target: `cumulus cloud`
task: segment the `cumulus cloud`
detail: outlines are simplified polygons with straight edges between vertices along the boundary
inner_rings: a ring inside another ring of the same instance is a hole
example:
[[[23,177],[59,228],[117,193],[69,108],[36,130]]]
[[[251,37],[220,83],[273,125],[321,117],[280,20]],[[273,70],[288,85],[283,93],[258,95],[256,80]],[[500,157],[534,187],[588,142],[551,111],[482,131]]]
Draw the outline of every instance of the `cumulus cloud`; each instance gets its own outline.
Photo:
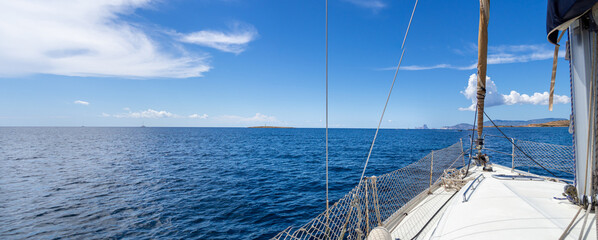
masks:
[[[540,105],[548,105],[549,96],[548,92],[539,93],[537,92],[531,95],[525,94],[521,94],[513,90],[507,95],[499,93],[494,82],[487,75],[486,80],[486,88],[485,107],[489,107],[501,105],[527,104]],[[472,74],[469,78],[467,88],[461,92],[466,98],[471,100],[472,104],[468,107],[458,109],[462,111],[475,111],[477,100],[477,74]],[[570,98],[563,95],[558,95],[554,94],[554,104],[565,103],[570,103]]]
[[[229,52],[238,54],[246,50],[247,44],[257,38],[258,34],[254,27],[247,25],[235,24],[230,32],[224,32],[209,30],[205,30],[182,35],[180,41],[199,45],[214,48],[225,52]]]
[[[487,63],[490,64],[497,64],[520,63],[534,61],[551,59],[553,58],[554,50],[549,44],[537,44],[535,45],[510,45],[490,46],[488,50]],[[412,65],[400,67],[403,70],[416,71],[420,70],[441,69],[470,70],[477,68],[477,63],[470,64],[472,65],[458,66],[447,64],[439,64],[428,66]],[[566,51],[562,50],[558,52],[560,57],[564,57]],[[397,67],[390,67],[388,68],[382,68],[379,70],[395,70]]]
[[[86,105],[86,106],[90,104],[89,102],[80,100],[76,100],[75,102],[74,100],[74,104],[85,105]]]
[[[383,1],[379,0],[344,0],[357,6],[373,10],[373,11],[377,11],[386,7],[387,6]]]
[[[151,8],[153,0],[60,0],[52,1],[35,0],[31,1],[0,1],[0,40],[0,77],[34,74],[48,74],[72,76],[110,76],[134,78],[162,77],[169,78],[180,78],[197,77],[210,70],[209,55],[201,53],[192,53],[186,50],[179,40],[180,35],[176,31],[149,24],[145,26],[122,17],[133,14],[139,8]],[[225,51],[238,53],[243,51],[247,43],[255,37],[256,30],[247,30],[242,32],[223,33],[215,31],[199,31],[188,36],[190,40],[195,39],[197,44],[216,48]]]
[[[197,119],[207,119],[208,117],[208,115],[206,114],[201,114],[203,115],[197,114],[191,114],[193,115],[189,115],[188,118]]]

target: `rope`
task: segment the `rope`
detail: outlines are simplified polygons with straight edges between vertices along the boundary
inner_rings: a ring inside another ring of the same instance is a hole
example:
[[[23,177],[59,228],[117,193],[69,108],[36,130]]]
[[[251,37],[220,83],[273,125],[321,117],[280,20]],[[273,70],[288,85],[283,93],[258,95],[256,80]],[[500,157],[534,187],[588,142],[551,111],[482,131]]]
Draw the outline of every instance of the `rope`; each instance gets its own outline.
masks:
[[[369,203],[368,186],[369,184],[366,180],[365,189],[365,207],[366,225],[366,233],[369,233],[370,231],[370,227],[369,222],[370,224],[369,214],[370,216],[369,209]]]
[[[328,163],[329,159],[328,138],[328,112],[329,114],[328,107],[328,0],[326,0],[325,6],[326,10],[325,24],[326,34],[326,38],[325,42],[326,48],[326,58],[325,62],[326,68],[325,72],[326,84],[326,116],[325,145],[325,152],[326,161],[325,165],[326,171],[326,229],[326,235],[328,238],[329,220],[329,179]]]
[[[449,198],[432,216],[424,225],[413,238],[411,238],[412,240],[417,239],[417,238],[424,230],[436,216],[444,207],[459,191],[455,191]]]
[[[584,217],[584,222],[583,222],[580,234],[578,239],[580,240],[583,239],[584,234],[584,230],[587,222],[587,218],[589,215],[589,214],[592,204],[590,203],[587,208],[585,213],[584,214],[583,219]]]
[[[556,178],[558,178],[555,174],[550,171],[535,160],[525,152],[509,138],[508,137],[493,121],[484,110],[484,114],[488,119],[501,134],[514,146],[520,151],[533,162],[542,168]]]
[[[377,179],[376,177],[372,177],[373,189],[374,194],[373,195],[375,203],[375,208],[377,216],[378,226],[382,226],[382,223],[380,211],[380,207],[378,194]]]
[[[386,110],[391,94],[395,84],[400,66],[402,62],[405,51],[404,45],[409,31],[418,2],[418,0],[416,0],[410,19],[404,38],[402,45],[402,50],[399,62],[397,66],[391,86],[381,115],[375,134],[371,145],[368,154],[360,179],[358,186],[362,185],[363,178],[368,165],[375,142]]]
[[[553,101],[554,89],[556,74],[558,59],[558,53],[560,45],[558,43],[561,39],[563,35],[566,31],[562,31],[559,37],[558,38],[556,45],[555,43],[555,48],[553,58],[553,64],[551,80],[550,86],[549,103],[549,111],[553,111]]]
[[[473,145],[475,129],[475,125],[477,118],[477,106],[475,111],[476,111],[474,115],[474,119],[472,127],[472,132],[471,137],[470,148],[469,159],[467,169],[464,177],[467,177],[471,163],[472,156],[473,152]]]
[[[581,206],[578,211],[565,230],[559,238],[559,240],[564,240],[565,238],[568,234],[570,229],[577,218],[577,217],[583,208]]]

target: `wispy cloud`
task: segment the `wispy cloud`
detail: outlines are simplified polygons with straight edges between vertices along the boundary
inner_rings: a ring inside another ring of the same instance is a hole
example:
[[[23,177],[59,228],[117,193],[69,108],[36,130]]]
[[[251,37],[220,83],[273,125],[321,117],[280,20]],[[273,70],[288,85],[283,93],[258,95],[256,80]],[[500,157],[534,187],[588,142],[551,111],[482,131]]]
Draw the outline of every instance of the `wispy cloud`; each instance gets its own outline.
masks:
[[[542,105],[548,105],[549,96],[548,92],[539,93],[537,92],[531,95],[525,94],[521,94],[513,90],[507,95],[499,93],[494,82],[487,75],[486,80],[486,88],[485,107],[489,107],[503,105],[525,104]],[[477,75],[475,74],[470,75],[466,89],[460,92],[473,103],[468,107],[458,109],[462,111],[475,111],[475,108],[477,100]],[[554,104],[565,103],[570,103],[570,98],[563,95],[558,95],[554,94]]]
[[[74,104],[85,105],[86,105],[86,106],[90,104],[89,102],[80,100],[76,100],[75,102],[74,100]]]
[[[207,119],[208,117],[208,115],[206,114],[201,114],[203,115],[197,114],[191,114],[193,115],[189,115],[188,118],[197,119]]]
[[[353,4],[357,6],[365,8],[370,9],[373,11],[378,11],[386,7],[387,6],[383,1],[379,0],[343,0],[345,1]]]
[[[0,40],[0,77],[16,76],[34,74],[49,74],[71,76],[104,76],[134,78],[182,78],[197,77],[210,70],[211,66],[207,60],[211,57],[204,53],[194,53],[186,50],[180,43],[180,35],[176,31],[149,24],[145,26],[123,17],[134,13],[138,9],[154,7],[153,0],[108,0],[78,1],[59,0],[55,1],[0,1]],[[187,36],[190,41],[194,39],[198,44],[236,53],[242,52],[248,42],[255,38],[257,32],[253,29],[241,29],[240,32],[225,33],[216,31],[200,31]]]
[[[536,45],[510,45],[490,46],[487,61],[488,64],[498,64],[521,63],[533,61],[552,59],[553,58],[554,50],[549,46],[542,44]],[[474,64],[463,66],[457,66],[449,64],[439,64],[428,66],[412,65],[406,66],[402,66],[401,70],[417,71],[420,70],[443,69],[466,70],[477,69],[477,63],[472,63]],[[381,68],[378,70],[395,70],[397,67],[389,67],[387,68]],[[564,49],[558,52],[560,57],[564,57],[565,54]]]
[[[277,118],[273,116],[269,116],[259,113],[257,113],[253,116],[249,117],[245,117],[233,115],[226,115],[218,117],[217,118],[218,120],[223,121],[229,122],[244,123],[275,123],[279,122]]]
[[[238,23],[233,26],[231,31],[227,32],[223,32],[210,30],[205,30],[182,35],[180,41],[213,48],[226,52],[238,54],[246,50],[247,44],[257,38],[258,34],[254,27],[246,24],[240,24]]]
[[[469,70],[474,69],[478,66],[475,64],[468,66],[462,66],[462,67],[450,65],[451,64],[437,64],[439,65],[425,66],[420,66],[416,65],[404,66],[400,67],[401,70],[416,71],[421,70],[442,69],[446,69],[465,70]],[[396,67],[389,67],[385,68],[381,68],[377,70],[396,70]]]
[[[180,118],[203,119],[207,119],[209,115],[205,114],[193,114],[186,117],[181,115],[175,114],[168,111],[163,110],[159,110],[147,109],[147,110],[132,112],[128,107],[123,109],[128,112],[124,113],[120,113],[114,114],[102,113],[101,116],[103,117],[126,118]]]
[[[142,111],[134,112],[129,111],[128,113],[115,114],[109,115],[111,114],[106,114],[109,116],[119,118],[167,118],[178,117],[178,115],[172,113],[164,110],[159,111],[151,109],[150,109]]]

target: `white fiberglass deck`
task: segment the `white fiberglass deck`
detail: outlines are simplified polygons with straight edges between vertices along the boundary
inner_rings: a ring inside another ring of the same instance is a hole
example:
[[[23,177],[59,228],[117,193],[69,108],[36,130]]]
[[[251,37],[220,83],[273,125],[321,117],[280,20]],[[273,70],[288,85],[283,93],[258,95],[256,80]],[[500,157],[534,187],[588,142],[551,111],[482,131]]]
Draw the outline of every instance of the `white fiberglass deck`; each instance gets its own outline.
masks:
[[[467,202],[463,202],[463,194],[472,182],[467,183],[462,189],[453,196],[454,191],[446,191],[441,187],[417,205],[397,227],[392,230],[392,238],[397,239],[411,239],[427,221],[420,221],[435,216],[417,238],[420,239],[558,239],[565,230],[580,208],[566,200],[558,200],[553,197],[561,198],[565,184],[561,182],[518,180],[500,180],[491,176],[495,174],[513,174],[509,168],[494,165],[494,172],[482,172],[480,168],[475,167],[470,170],[472,179],[484,173],[485,178],[475,190],[470,189],[471,196]],[[589,214],[584,232],[585,239],[596,239],[596,229],[595,214]],[[581,232],[585,210],[582,210],[566,239],[578,239]]]

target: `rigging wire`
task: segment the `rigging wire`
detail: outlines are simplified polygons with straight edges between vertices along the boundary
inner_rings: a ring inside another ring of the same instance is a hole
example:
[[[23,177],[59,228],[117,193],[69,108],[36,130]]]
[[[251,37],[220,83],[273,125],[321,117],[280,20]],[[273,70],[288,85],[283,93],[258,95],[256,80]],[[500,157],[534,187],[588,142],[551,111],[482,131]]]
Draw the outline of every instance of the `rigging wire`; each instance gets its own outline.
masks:
[[[418,2],[418,0],[416,0],[411,16],[409,22],[408,26],[406,30],[401,48],[402,50],[399,62],[397,66],[391,86],[380,118],[374,137],[370,147],[366,161],[362,172],[358,186],[358,190],[362,182],[373,148],[380,128],[386,109],[393,89],[395,84],[400,66],[402,62],[405,51],[405,44],[406,40],[414,15]]]
[[[512,139],[507,136],[494,122],[488,115],[485,111],[483,113],[499,132],[515,147],[520,151],[528,158],[533,162],[549,173],[556,178],[558,178],[555,174],[550,171],[535,160],[525,152],[517,145],[512,141]]]
[[[325,165],[326,171],[326,229],[326,236],[328,236],[329,220],[329,179],[328,163],[329,159],[328,138],[328,112],[329,114],[328,107],[328,0],[325,0],[325,31],[326,31],[325,42],[326,47],[325,53],[325,63],[326,67],[325,67],[326,103],[326,115],[325,146],[325,152],[326,161]]]

